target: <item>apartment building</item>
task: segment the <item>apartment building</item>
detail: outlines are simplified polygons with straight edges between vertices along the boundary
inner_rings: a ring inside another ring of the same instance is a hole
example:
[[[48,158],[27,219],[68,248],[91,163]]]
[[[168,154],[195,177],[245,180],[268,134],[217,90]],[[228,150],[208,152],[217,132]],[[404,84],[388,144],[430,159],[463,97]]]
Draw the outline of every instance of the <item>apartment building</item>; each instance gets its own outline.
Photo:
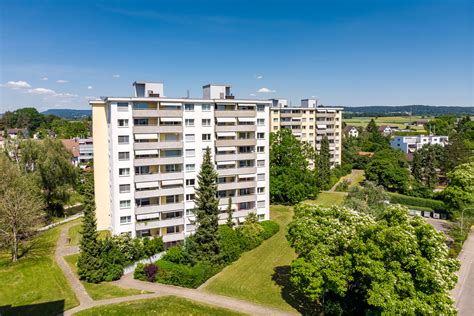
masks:
[[[238,99],[233,96],[228,85],[204,85],[202,98],[165,98],[163,83],[134,82],[134,97],[106,97],[100,100],[90,102],[93,112],[95,191],[98,229],[110,229],[113,234],[128,233],[134,236],[162,236],[165,243],[169,245],[179,242],[194,231],[194,192],[204,150],[210,146],[218,175],[218,186],[219,206],[222,212],[219,217],[221,223],[225,222],[228,197],[232,197],[235,223],[241,223],[249,212],[255,212],[261,220],[269,220],[269,110],[271,102],[267,100],[250,100]]]
[[[327,136],[330,144],[331,160],[332,167],[341,163],[342,139],[342,108],[318,106],[316,99],[303,99],[300,106],[289,106],[287,100],[283,99],[273,99],[270,110],[270,131],[275,132],[282,128],[286,128],[291,129],[296,138],[304,142],[314,145],[315,148],[319,153],[323,136]]]
[[[420,135],[415,136],[395,136],[390,142],[392,148],[400,150],[407,154],[412,153],[421,148],[425,145],[429,144],[434,145],[439,145],[444,147],[449,141],[449,136],[434,136],[432,135],[428,136]]]

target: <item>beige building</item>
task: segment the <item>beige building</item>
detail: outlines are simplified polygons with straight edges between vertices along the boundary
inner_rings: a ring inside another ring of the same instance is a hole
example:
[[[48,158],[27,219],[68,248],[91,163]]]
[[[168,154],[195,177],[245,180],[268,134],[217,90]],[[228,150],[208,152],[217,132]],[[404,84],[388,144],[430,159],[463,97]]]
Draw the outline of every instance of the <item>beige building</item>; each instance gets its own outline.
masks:
[[[286,128],[291,129],[296,138],[303,142],[306,142],[314,146],[319,153],[322,138],[325,134],[329,140],[331,155],[331,162],[333,166],[341,163],[342,139],[342,108],[317,106],[317,99],[303,99],[300,106],[289,106],[287,100],[283,99],[273,99],[270,109],[270,128],[271,132],[276,132],[282,128]]]

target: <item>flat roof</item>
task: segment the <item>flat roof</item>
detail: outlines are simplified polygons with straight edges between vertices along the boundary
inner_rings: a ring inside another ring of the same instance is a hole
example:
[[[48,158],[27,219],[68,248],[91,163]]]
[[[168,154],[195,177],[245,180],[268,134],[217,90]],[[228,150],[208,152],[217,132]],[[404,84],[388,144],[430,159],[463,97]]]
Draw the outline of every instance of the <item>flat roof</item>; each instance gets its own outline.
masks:
[[[202,87],[204,88],[212,86],[220,86],[231,87],[231,85],[227,84],[207,84]]]
[[[88,103],[92,104],[97,103],[101,103],[113,101],[122,102],[128,101],[147,102],[169,102],[192,103],[204,103],[208,102],[215,103],[250,103],[269,104],[272,102],[269,100],[247,99],[209,99],[187,98],[171,98],[149,97],[106,97],[101,100],[92,100]]]

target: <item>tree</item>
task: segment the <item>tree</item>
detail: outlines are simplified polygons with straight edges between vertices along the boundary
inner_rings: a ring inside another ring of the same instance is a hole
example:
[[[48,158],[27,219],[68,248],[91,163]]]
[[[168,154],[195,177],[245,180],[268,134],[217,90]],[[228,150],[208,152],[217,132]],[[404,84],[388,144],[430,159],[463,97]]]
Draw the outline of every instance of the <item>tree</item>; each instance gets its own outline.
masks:
[[[376,314],[456,314],[449,291],[454,288],[457,278],[454,273],[459,267],[459,262],[449,257],[444,235],[418,217],[409,217],[407,209],[399,206],[390,206],[380,214],[380,218],[376,219],[371,215],[339,207],[325,208],[312,205],[303,204],[296,207],[293,221],[290,223],[287,238],[299,257],[291,264],[290,280],[297,290],[317,307],[321,307],[325,314],[347,315]]]
[[[378,133],[378,126],[376,124],[374,119],[372,118],[368,124],[366,128],[366,131],[369,133]]]
[[[408,165],[406,159],[401,151],[396,151],[391,149],[387,149],[375,153],[371,161],[367,164],[365,172],[366,178],[367,180],[372,181],[390,191],[397,191],[402,193],[406,191],[408,187],[409,173],[407,167]]]
[[[8,246],[11,250],[11,258],[13,262],[17,261],[19,254],[19,248],[22,243],[30,239],[35,234],[35,227],[42,221],[44,204],[40,193],[35,185],[34,181],[31,181],[30,177],[22,174],[18,167],[2,155],[0,155],[0,173],[2,176],[0,182],[0,243]]]
[[[270,140],[270,198],[273,203],[290,204],[295,204],[305,199],[315,196],[317,192],[316,180],[315,173],[310,170],[308,162],[310,159],[314,160],[314,156],[306,156],[310,151],[306,149],[302,143],[298,141],[289,129],[284,128],[275,133],[271,133]]]
[[[423,180],[423,158],[420,149],[413,154],[413,158],[411,166],[411,171],[413,176],[415,180],[421,183]]]
[[[442,193],[443,198],[450,210],[454,213],[459,214],[462,209],[474,206],[474,161],[457,166],[452,172],[448,173],[448,185]]]
[[[449,143],[445,147],[445,156],[446,154],[445,162],[443,168],[446,172],[452,171],[457,166],[464,163],[470,155],[470,152],[463,137],[463,133],[452,133],[449,139]]]
[[[318,182],[320,188],[324,190],[329,189],[331,172],[330,155],[329,141],[327,136],[324,135],[321,142],[320,152],[319,153],[317,162]]]
[[[374,183],[366,180],[363,186],[357,186],[353,187],[346,197],[344,201],[344,206],[348,208],[356,210],[360,212],[369,213],[377,217],[386,206],[385,201],[390,199],[382,186],[378,186]]]
[[[228,200],[228,206],[226,211],[227,213],[227,218],[226,225],[232,228],[234,225],[233,218],[232,201],[232,197],[229,197]]]
[[[198,181],[198,186],[195,191],[195,203],[196,207],[195,211],[197,228],[194,234],[188,238],[186,247],[190,255],[191,259],[195,262],[199,262],[218,263],[220,250],[219,244],[218,221],[218,216],[219,212],[217,194],[217,173],[212,162],[211,151],[208,146],[205,151],[200,171],[197,177]]]

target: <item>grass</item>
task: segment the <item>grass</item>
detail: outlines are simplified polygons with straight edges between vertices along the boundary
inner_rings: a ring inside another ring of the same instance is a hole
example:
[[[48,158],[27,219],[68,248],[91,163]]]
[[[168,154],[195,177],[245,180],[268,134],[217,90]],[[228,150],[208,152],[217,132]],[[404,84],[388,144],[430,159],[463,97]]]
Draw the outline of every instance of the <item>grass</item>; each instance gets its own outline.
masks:
[[[75,225],[70,228],[68,232],[68,236],[70,240],[70,245],[78,245],[80,240],[81,234],[81,225]],[[110,237],[110,231],[106,230],[101,230],[103,231],[98,231],[98,237],[101,239],[105,239],[106,237]]]
[[[343,202],[347,194],[346,192],[330,192],[324,191],[326,192],[320,192],[316,200],[308,200],[304,203],[320,205],[322,206],[329,207],[335,205],[341,205]]]
[[[149,292],[132,289],[127,289],[108,283],[104,282],[97,284],[85,282],[81,281],[84,287],[93,300],[99,300],[135,295],[139,294],[150,293]],[[77,278],[77,270],[76,261],[77,263],[78,254],[73,254],[75,255],[66,256],[65,259],[68,263],[76,276]]]
[[[12,305],[16,309],[9,311],[14,314],[35,315],[54,315],[66,309],[70,309],[79,303],[61,270],[55,261],[54,256],[55,247],[59,236],[62,225],[39,234],[32,244],[30,249],[15,263],[10,263],[10,255],[8,251],[0,250],[0,306]],[[0,314],[3,314],[1,307]]]
[[[386,117],[355,117],[348,119],[343,120],[347,125],[360,126],[366,127],[372,118],[373,118],[378,126],[383,125],[397,126],[401,128],[405,128],[407,124],[423,118],[420,116],[394,116],[392,117],[388,116]],[[423,127],[409,127],[415,129],[423,129]]]
[[[210,292],[238,298],[265,305],[268,305],[285,310],[295,312],[295,300],[292,296],[292,292],[288,282],[289,270],[289,265],[296,256],[293,250],[289,245],[285,236],[286,232],[286,228],[293,215],[293,211],[291,207],[281,206],[271,206],[271,219],[280,224],[280,231],[257,248],[243,254],[240,259],[224,269],[223,271],[212,278],[204,285],[204,290]]]
[[[102,306],[97,307],[78,312],[74,315],[81,316],[120,315],[171,315],[212,315],[216,316],[233,315],[245,315],[222,308],[218,308],[184,299],[173,296],[167,296],[154,299],[148,299],[122,303]]]

